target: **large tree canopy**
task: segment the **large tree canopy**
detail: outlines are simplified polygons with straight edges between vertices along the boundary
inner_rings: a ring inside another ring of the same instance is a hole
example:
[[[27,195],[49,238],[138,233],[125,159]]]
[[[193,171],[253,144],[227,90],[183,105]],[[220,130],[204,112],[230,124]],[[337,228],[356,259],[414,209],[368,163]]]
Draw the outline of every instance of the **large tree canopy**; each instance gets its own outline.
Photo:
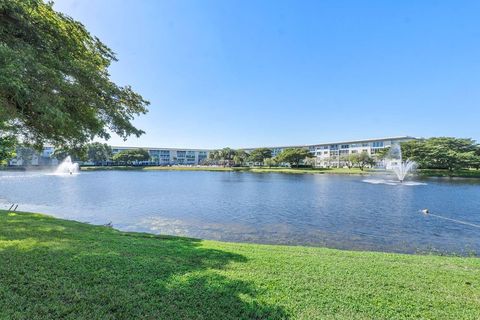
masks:
[[[448,137],[436,137],[434,138],[408,141],[401,144],[403,157],[416,161],[422,168],[447,169],[451,171],[458,169],[478,166],[480,162],[479,156],[480,152],[480,147],[473,139],[467,139]]]
[[[287,148],[277,155],[275,160],[279,163],[287,163],[291,165],[289,166],[294,166],[298,167],[301,161],[306,160],[304,159],[313,157],[313,154],[309,152],[309,150],[302,148]]]
[[[119,162],[130,163],[138,161],[147,161],[151,158],[147,150],[143,149],[134,149],[132,150],[127,150],[121,151],[114,155],[113,156],[113,160]]]
[[[95,142],[90,144],[87,146],[87,156],[88,160],[93,162],[96,163],[110,160],[112,158],[113,154],[112,149],[109,145],[100,143],[99,142]]]
[[[0,0],[0,130],[15,130],[16,134],[25,142],[40,146],[45,143],[66,146],[76,146],[84,144],[96,136],[108,139],[111,131],[124,138],[130,135],[140,136],[144,131],[135,128],[131,122],[135,116],[146,113],[148,102],[128,86],[120,87],[109,79],[108,67],[112,61],[116,61],[115,54],[97,38],[91,35],[82,24],[65,15],[54,11],[51,4],[47,4],[40,0]]]
[[[273,157],[272,156],[272,150],[268,148],[257,148],[259,149],[254,149],[250,154],[249,160],[255,163],[263,163],[265,159]]]

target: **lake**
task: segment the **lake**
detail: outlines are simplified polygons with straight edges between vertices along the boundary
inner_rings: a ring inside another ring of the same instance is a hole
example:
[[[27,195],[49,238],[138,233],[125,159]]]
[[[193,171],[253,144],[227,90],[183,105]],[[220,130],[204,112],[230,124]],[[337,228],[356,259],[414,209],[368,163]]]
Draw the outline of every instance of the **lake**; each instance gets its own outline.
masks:
[[[96,224],[112,223],[115,228],[128,231],[139,231],[226,241],[318,246],[346,249],[397,252],[440,252],[462,254],[480,253],[480,180],[432,178],[413,185],[385,184],[377,177],[320,174],[316,175],[236,172],[180,171],[107,171],[85,172],[72,176],[59,176],[36,172],[6,172],[0,172],[0,208],[7,208],[13,203],[19,203],[18,210],[46,213],[58,217]],[[427,207],[432,215],[424,215],[419,211]]]

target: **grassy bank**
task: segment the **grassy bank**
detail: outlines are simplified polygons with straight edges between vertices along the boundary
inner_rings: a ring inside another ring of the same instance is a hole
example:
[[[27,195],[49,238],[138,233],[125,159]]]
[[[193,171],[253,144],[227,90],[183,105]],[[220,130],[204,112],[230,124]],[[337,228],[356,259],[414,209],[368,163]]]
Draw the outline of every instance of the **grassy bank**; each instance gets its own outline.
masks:
[[[274,167],[270,168],[266,167],[223,167],[201,166],[193,167],[173,166],[171,167],[163,166],[90,166],[81,167],[81,170],[86,171],[113,170],[140,170],[163,171],[231,171],[262,173],[281,173],[304,174],[372,174],[380,171],[365,169],[363,171],[357,168],[282,168]],[[452,171],[437,169],[422,169],[417,170],[416,174],[422,177],[453,177],[476,178],[480,178],[480,170],[473,170],[465,169]]]
[[[109,228],[56,219],[43,215],[0,211],[0,318],[5,319],[135,319],[373,319],[399,319],[412,318],[435,319],[477,319],[480,312],[480,258],[469,258],[340,251],[331,249],[226,243],[137,233],[125,233]]]
[[[480,170],[466,169],[451,171],[440,169],[419,169],[421,170],[417,170],[417,174],[421,176],[428,177],[453,177],[474,178],[480,178]]]
[[[82,166],[81,169],[83,171],[98,171],[121,170],[137,170],[135,171],[143,170],[166,171],[233,171],[233,168],[227,167],[206,167],[208,166],[202,167],[186,167],[188,166],[183,167],[177,166],[179,167],[157,166]],[[238,168],[238,170],[242,170],[244,168]]]
[[[349,169],[347,168],[284,168],[274,167],[270,168],[266,167],[224,167],[202,166],[189,167],[187,166],[144,166],[146,167],[138,166],[86,166],[81,168],[81,170],[86,171],[113,170],[136,170],[159,171],[212,171],[243,172],[266,173],[281,173],[304,174],[367,174],[373,172],[368,170],[361,171],[360,169],[356,168]]]

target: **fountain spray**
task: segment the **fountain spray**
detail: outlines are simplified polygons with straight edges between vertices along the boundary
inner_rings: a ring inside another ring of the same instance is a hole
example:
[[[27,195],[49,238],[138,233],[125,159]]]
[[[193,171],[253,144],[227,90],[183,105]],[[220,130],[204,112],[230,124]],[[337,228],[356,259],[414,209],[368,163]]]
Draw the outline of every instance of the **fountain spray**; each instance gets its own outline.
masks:
[[[402,156],[401,148],[399,144],[393,144],[390,149],[387,159],[388,163],[387,167],[389,167],[396,175],[401,184],[403,182],[408,174],[415,169],[417,165],[416,162],[409,160],[403,161]]]
[[[71,157],[67,156],[56,169],[55,174],[67,174],[71,175],[75,174],[79,172],[79,167],[78,163],[73,163]]]

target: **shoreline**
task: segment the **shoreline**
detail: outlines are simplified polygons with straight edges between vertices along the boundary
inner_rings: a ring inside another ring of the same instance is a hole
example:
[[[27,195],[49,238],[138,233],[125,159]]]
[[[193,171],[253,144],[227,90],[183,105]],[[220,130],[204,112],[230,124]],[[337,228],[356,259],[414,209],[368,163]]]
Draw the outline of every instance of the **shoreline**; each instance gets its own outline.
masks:
[[[0,214],[14,215],[19,214],[29,214],[49,218],[55,220],[83,224],[94,227],[104,227],[121,233],[142,234],[147,234],[153,237],[166,237],[188,239],[198,241],[216,242],[221,243],[235,245],[268,246],[277,247],[300,248],[306,248],[332,250],[347,252],[385,254],[395,254],[411,256],[429,256],[448,257],[471,258],[480,258],[480,252],[476,252],[471,250],[467,251],[453,251],[434,249],[423,249],[410,247],[408,250],[403,249],[393,250],[386,250],[355,247],[343,247],[329,246],[324,244],[312,243],[287,243],[244,241],[198,238],[186,235],[179,235],[159,233],[154,233],[146,231],[132,231],[119,229],[114,224],[98,224],[87,221],[56,217],[55,214],[24,211],[10,211],[7,209],[0,209]]]
[[[276,173],[299,174],[329,174],[352,175],[373,175],[386,173],[385,170],[368,169],[362,170],[355,168],[350,169],[346,168],[295,168],[241,167],[223,167],[201,166],[120,166],[81,166],[80,171],[87,171],[127,170],[148,171],[202,171],[225,172],[241,172],[264,173]],[[471,170],[465,169],[452,172],[440,169],[420,169],[416,171],[415,175],[421,178],[426,177],[464,178],[475,178],[480,179],[480,170]]]
[[[347,169],[349,168],[284,168],[274,167],[270,168],[266,167],[224,167],[202,166],[80,166],[80,171],[90,172],[91,171],[198,171],[221,172],[240,172],[263,173],[301,174],[317,174],[340,175],[360,175],[362,176],[386,174],[388,171],[377,169],[364,169],[363,171],[357,168]],[[480,179],[480,170],[466,169],[451,172],[447,170],[439,169],[418,169],[412,176],[420,178],[457,178]],[[18,172],[41,171],[51,171],[53,167],[47,166],[39,167],[33,166],[31,167],[0,167],[0,172]]]
[[[0,297],[0,317],[36,318],[40,314],[45,317],[94,318],[143,318],[264,319],[289,319],[414,318],[475,319],[480,312],[478,277],[480,273],[480,259],[476,257],[465,257],[341,250],[317,247],[254,244],[225,242],[121,231],[112,228],[56,218],[47,215],[23,212],[8,213],[0,209],[0,260],[0,272],[4,285]]]
[[[127,170],[150,171],[201,171],[224,172],[241,172],[264,173],[277,173],[300,174],[355,174],[366,175],[374,173],[374,171],[362,171],[358,169],[322,169],[300,168],[279,168],[257,167],[224,167],[202,166],[140,166],[82,166],[80,171],[91,171],[114,170]]]

